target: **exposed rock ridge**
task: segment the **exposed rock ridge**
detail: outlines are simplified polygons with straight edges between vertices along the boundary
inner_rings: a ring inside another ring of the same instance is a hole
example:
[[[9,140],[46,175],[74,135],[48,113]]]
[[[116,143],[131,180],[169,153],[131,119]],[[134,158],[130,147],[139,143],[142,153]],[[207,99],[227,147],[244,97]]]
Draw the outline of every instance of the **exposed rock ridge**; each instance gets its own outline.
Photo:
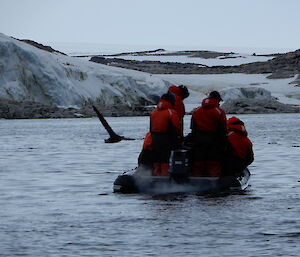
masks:
[[[53,53],[58,53],[63,55],[67,55],[64,53],[54,49],[50,46],[46,46],[40,43],[38,43],[32,40],[24,39],[16,39],[22,42],[24,42],[33,46],[42,50],[43,50]]]
[[[265,62],[257,62],[232,66],[214,66],[210,67],[199,64],[189,63],[164,62],[156,61],[146,61],[126,60],[119,58],[107,58],[95,56],[90,59],[91,61],[108,65],[148,72],[154,74],[218,74],[235,73],[258,74],[272,74],[267,78],[288,78],[300,74],[300,49],[295,51],[284,54],[280,54],[276,57]]]

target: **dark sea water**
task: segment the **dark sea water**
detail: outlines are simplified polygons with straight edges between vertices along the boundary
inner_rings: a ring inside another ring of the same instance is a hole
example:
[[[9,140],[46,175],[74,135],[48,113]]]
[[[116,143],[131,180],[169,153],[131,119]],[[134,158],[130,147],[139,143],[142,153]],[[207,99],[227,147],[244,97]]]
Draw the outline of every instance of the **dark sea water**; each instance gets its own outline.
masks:
[[[216,195],[177,194],[167,195],[122,195],[112,193],[112,183],[120,172],[136,167],[137,157],[142,145],[142,140],[126,141],[115,144],[104,144],[103,140],[108,137],[97,119],[9,120],[0,120],[0,256],[179,256],[300,256],[300,114],[278,114],[274,115],[239,115],[245,122],[254,145],[255,161],[250,167],[252,175],[249,188],[243,193]],[[113,118],[107,119],[118,134],[131,137],[142,138],[147,130],[149,122],[147,116],[134,118]]]

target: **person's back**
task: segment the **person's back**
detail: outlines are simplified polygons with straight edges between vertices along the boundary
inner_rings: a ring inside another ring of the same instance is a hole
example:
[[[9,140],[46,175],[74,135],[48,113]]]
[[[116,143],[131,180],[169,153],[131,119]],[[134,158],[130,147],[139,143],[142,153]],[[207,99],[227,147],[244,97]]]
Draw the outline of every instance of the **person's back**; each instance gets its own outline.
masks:
[[[187,88],[184,86],[175,86],[175,85],[169,87],[167,95],[170,98],[174,97],[174,102],[172,108],[169,108],[175,110],[178,116],[181,126],[181,136],[183,136],[183,118],[185,114],[185,107],[183,101],[183,100],[189,96],[189,92]],[[144,141],[141,153],[139,154],[138,161],[138,165],[143,167],[144,168],[148,169],[153,167],[152,140],[152,136],[150,132],[147,132]],[[159,126],[165,126],[159,122],[158,122]],[[161,118],[160,116],[160,119],[165,120]],[[156,128],[153,129],[156,130]]]
[[[151,146],[153,154],[154,170],[154,176],[168,176],[169,159],[171,151],[176,148],[181,131],[181,124],[177,114],[175,110],[173,109],[172,102],[174,103],[167,94],[163,95],[158,104],[156,109],[150,114],[150,130],[152,141]]]
[[[175,95],[175,98],[174,109],[177,113],[182,126],[182,136],[183,134],[183,120],[185,113],[185,106],[183,100],[189,96],[189,92],[187,88],[184,86],[178,86],[172,85],[174,86],[170,86],[168,90],[169,91]]]
[[[196,131],[211,132],[217,132],[221,129],[225,127],[226,127],[226,116],[224,111],[219,106],[219,102],[217,99],[211,98],[207,98],[202,101],[202,106],[197,108],[193,113],[192,118],[192,124],[191,126],[192,130]]]
[[[254,159],[253,148],[252,143],[248,137],[248,134],[243,122],[236,117],[231,117],[227,122],[228,133],[227,137],[228,143],[228,147],[225,162],[225,171],[226,175],[236,175],[240,173],[245,168],[252,163]]]
[[[202,106],[198,108],[193,112],[191,122],[192,136],[195,142],[192,151],[192,176],[221,176],[221,162],[225,146],[227,129],[226,131],[226,115],[223,109],[219,107],[219,102],[222,100],[220,94],[216,91],[212,91],[209,96],[202,101]]]

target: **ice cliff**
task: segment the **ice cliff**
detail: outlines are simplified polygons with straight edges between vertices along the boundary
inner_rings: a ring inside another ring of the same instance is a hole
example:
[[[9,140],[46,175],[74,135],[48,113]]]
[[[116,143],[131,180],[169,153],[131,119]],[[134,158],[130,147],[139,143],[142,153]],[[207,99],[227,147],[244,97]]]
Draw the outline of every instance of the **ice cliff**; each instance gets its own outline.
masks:
[[[117,105],[131,107],[135,105],[142,105],[150,103],[154,103],[159,96],[167,90],[168,83],[157,77],[146,73],[117,68],[89,62],[56,53],[50,53],[14,39],[0,33],[0,97],[18,101],[32,101],[54,106],[67,107],[76,106],[80,107],[91,101],[96,102],[99,106],[108,108]]]

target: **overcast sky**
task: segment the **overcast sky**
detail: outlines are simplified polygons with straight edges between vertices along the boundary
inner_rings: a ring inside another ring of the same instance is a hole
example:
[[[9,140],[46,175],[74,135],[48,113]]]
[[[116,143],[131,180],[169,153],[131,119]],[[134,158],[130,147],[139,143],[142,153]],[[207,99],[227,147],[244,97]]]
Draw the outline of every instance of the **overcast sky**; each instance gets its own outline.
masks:
[[[300,7],[300,0],[0,0],[0,32],[13,37],[30,39],[40,42],[78,42],[141,45],[213,46],[226,46],[300,49],[299,17]]]

